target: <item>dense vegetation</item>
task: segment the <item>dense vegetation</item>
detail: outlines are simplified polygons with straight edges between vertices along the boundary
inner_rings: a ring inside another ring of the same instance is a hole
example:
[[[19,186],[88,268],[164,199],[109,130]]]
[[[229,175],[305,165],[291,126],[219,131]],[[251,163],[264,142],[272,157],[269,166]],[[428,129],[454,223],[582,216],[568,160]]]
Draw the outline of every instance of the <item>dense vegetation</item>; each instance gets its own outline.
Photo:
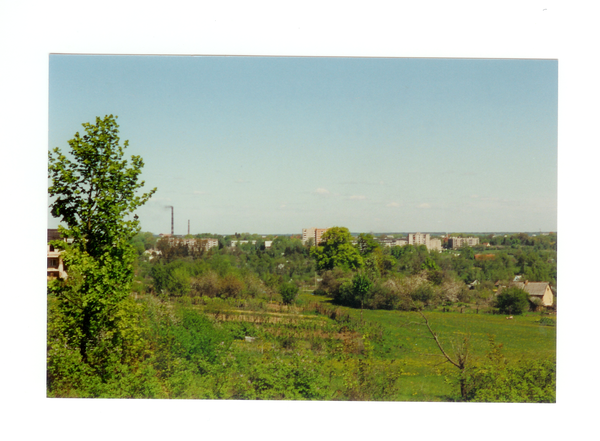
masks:
[[[517,323],[495,313],[505,311],[493,292],[499,274],[506,283],[522,270],[523,256],[530,256],[530,262],[545,263],[548,272],[555,274],[555,264],[548,257],[553,250],[533,250],[528,244],[497,252],[495,260],[476,260],[472,249],[431,253],[422,247],[384,248],[366,234],[355,248],[363,263],[358,268],[338,267],[317,272],[315,254],[296,237],[276,237],[269,249],[264,247],[264,239],[234,247],[224,245],[233,238],[218,237],[221,247],[191,255],[184,247],[170,249],[149,233],[141,233],[130,241],[139,250],[129,308],[139,312],[129,331],[136,334],[136,346],[131,346],[129,359],[113,363],[103,375],[83,369],[65,353],[64,366],[49,365],[49,396],[268,399],[486,401],[555,401],[555,319],[545,312],[527,312]],[[470,335],[470,364],[463,373],[439,359],[440,353],[415,311],[424,311],[442,337],[442,343],[449,352],[455,349],[457,336]],[[155,247],[164,253],[150,260],[143,251]],[[467,381],[464,397],[459,386],[461,377]],[[470,289],[466,282],[481,281]],[[54,306],[49,296],[51,316]]]
[[[68,279],[48,282],[47,393],[49,397],[100,397],[349,400],[395,400],[555,402],[556,322],[551,312],[530,301],[522,291],[510,287],[497,294],[497,286],[507,286],[517,273],[530,281],[549,281],[556,286],[556,235],[530,237],[526,234],[480,237],[485,246],[431,253],[423,246],[385,247],[371,234],[360,234],[355,243],[346,227],[328,229],[317,246],[303,245],[299,237],[264,237],[244,233],[231,236],[199,235],[218,239],[219,246],[208,250],[140,232],[137,217],[127,217],[152,196],[154,190],[140,196],[136,192],[145,184],[137,180],[144,162],[138,156],[124,161],[115,118],[111,115],[84,126],[87,134],[69,140],[71,162],[57,147],[49,156],[53,215],[68,225],[58,230],[73,242],[54,241],[67,267]],[[501,314],[521,314],[508,322]]]

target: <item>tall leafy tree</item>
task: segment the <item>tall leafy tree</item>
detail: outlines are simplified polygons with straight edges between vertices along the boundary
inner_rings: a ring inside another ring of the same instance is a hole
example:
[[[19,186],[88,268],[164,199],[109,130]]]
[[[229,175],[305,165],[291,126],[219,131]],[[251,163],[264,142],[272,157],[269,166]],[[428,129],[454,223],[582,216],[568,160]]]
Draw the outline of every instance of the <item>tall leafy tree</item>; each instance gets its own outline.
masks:
[[[129,296],[133,273],[133,264],[136,254],[130,241],[139,231],[139,221],[134,211],[148,200],[157,189],[138,195],[144,184],[139,178],[144,164],[140,156],[132,156],[130,162],[123,157],[129,141],[120,144],[116,118],[111,115],[96,119],[95,124],[84,123],[85,135],[77,133],[69,142],[69,156],[64,155],[58,147],[49,152],[49,195],[55,199],[51,206],[51,214],[67,226],[59,226],[62,235],[73,239],[72,244],[66,247],[63,257],[68,270],[68,280],[49,283],[49,292],[56,296],[57,320],[49,320],[49,329],[69,347],[77,348],[82,361],[98,368],[105,365],[108,359],[126,356],[127,349],[124,344],[127,315],[123,313],[123,301]],[[65,247],[64,243],[55,245]]]
[[[350,231],[344,227],[332,227],[322,234],[320,246],[311,247],[311,254],[316,260],[316,266],[319,271],[328,270],[338,267],[344,269],[356,269],[362,267],[363,263],[363,259],[358,250],[352,245]]]

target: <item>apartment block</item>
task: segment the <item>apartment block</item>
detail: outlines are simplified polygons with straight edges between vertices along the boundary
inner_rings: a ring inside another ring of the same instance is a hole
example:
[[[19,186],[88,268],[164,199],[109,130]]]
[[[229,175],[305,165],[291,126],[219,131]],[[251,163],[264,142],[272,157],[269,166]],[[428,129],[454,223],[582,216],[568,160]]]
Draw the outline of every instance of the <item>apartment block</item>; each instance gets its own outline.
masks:
[[[475,246],[479,244],[479,238],[477,237],[469,237],[465,238],[457,237],[450,237],[448,240],[448,244],[450,248],[455,249],[462,248],[460,247],[466,246],[465,245],[470,247]]]
[[[211,238],[197,239],[187,239],[172,237],[168,237],[168,241],[171,246],[183,245],[187,247],[191,251],[193,250],[197,251],[204,248],[205,252],[214,247],[219,247],[218,239]]]
[[[305,246],[311,238],[315,246],[321,242],[321,238],[323,233],[328,230],[327,228],[323,229],[319,228],[311,228],[306,228],[302,230],[302,242]]]
[[[407,239],[408,245],[418,246],[421,245],[425,245],[429,250],[430,240],[430,234],[428,233],[424,234],[420,233],[410,233],[407,235]]]
[[[428,247],[427,245],[428,250],[442,251],[442,244],[441,239],[435,238],[430,238],[429,243]]]

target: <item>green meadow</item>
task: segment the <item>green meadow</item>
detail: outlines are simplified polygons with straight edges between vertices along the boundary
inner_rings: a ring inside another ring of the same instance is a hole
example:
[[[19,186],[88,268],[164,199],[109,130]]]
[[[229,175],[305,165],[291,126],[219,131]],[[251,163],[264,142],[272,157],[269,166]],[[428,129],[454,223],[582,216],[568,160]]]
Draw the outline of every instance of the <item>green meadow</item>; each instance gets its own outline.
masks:
[[[379,359],[393,360],[402,366],[402,373],[399,379],[399,394],[395,399],[401,401],[447,401],[457,396],[457,386],[450,380],[455,377],[457,369],[446,361],[426,327],[422,317],[416,312],[377,310],[363,310],[363,320],[380,326],[382,331],[379,339],[374,339],[374,355]],[[483,314],[467,309],[464,313],[456,312],[423,312],[447,353],[452,356],[454,346],[465,337],[469,338],[471,363],[483,362],[490,347],[489,341],[492,336],[496,343],[502,345],[502,352],[508,361],[555,359],[556,353],[556,318],[543,317],[538,313],[529,313],[509,319],[504,315]],[[329,298],[302,294],[301,298],[306,301],[314,300],[329,303]],[[360,310],[340,307],[355,319],[360,320]]]

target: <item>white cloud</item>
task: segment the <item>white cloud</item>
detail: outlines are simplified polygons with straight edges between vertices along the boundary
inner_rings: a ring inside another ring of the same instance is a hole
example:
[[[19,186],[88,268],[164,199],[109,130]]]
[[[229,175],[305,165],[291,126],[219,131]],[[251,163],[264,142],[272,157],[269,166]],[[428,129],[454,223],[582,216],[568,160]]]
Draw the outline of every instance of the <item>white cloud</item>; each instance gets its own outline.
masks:
[[[329,195],[330,193],[327,189],[321,188],[317,188],[315,191],[316,194],[325,195]]]
[[[400,207],[400,204],[396,202],[392,202],[385,205],[388,207]]]
[[[431,208],[431,204],[427,203],[422,203],[418,205],[418,208],[427,209]]]

